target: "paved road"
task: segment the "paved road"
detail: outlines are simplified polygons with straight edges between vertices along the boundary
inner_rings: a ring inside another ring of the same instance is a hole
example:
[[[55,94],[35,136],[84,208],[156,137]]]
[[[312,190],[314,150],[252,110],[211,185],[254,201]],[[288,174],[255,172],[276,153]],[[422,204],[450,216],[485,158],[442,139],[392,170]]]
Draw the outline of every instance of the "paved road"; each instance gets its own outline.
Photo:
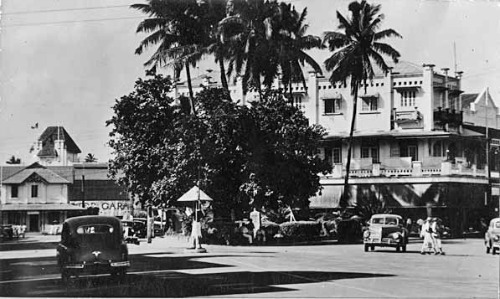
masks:
[[[204,296],[210,297],[301,298],[313,297],[334,298],[498,298],[499,274],[499,256],[486,255],[481,239],[449,240],[444,241],[445,256],[423,256],[419,254],[420,243],[410,243],[406,253],[397,253],[392,249],[378,249],[373,252],[364,252],[361,244],[340,244],[285,246],[247,246],[237,247],[206,245],[207,254],[185,253],[185,241],[172,238],[156,238],[151,244],[129,245],[132,265],[125,281],[115,281],[108,276],[84,277],[63,286],[54,260],[56,236],[27,236],[26,240],[19,241],[17,245],[0,243],[0,296],[47,297],[181,297]]]

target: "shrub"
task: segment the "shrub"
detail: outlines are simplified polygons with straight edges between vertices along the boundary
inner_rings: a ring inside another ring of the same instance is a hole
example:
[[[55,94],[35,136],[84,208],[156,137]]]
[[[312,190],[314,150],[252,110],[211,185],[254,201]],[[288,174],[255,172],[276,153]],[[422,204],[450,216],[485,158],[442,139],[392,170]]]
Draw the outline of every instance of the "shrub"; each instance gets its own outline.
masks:
[[[298,221],[296,222],[286,222],[280,224],[280,232],[284,237],[288,239],[301,240],[309,240],[314,239],[319,237],[321,229],[321,223],[314,221]]]

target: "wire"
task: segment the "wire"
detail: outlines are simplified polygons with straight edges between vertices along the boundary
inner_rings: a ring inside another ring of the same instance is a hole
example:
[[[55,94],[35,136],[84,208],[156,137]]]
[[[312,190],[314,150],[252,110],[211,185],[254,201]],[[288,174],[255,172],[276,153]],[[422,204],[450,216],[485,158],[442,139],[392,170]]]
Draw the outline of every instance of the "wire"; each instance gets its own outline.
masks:
[[[88,10],[105,9],[114,8],[129,7],[129,5],[116,5],[114,6],[106,6],[86,7],[78,8],[58,9],[43,10],[23,11],[18,11],[6,13],[2,13],[2,15],[11,15],[32,14],[43,13],[56,12],[75,11]]]
[[[30,26],[51,25],[63,24],[74,23],[96,22],[105,21],[126,20],[139,19],[144,19],[144,17],[122,17],[118,18],[113,18],[93,19],[80,20],[72,21],[48,22],[33,23],[17,24],[9,24],[1,26],[4,28],[7,27],[17,27]]]

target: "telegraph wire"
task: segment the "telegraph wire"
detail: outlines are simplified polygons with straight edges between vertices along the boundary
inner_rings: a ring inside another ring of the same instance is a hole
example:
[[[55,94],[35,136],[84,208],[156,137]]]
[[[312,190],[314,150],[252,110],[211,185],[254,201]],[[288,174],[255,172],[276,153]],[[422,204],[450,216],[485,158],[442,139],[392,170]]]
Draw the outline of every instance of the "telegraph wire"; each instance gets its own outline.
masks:
[[[130,7],[130,5],[116,5],[114,6],[104,6],[86,7],[76,8],[56,9],[43,10],[23,11],[17,11],[6,13],[2,13],[2,15],[12,15],[33,14],[42,13],[59,12],[74,11],[91,10],[104,9],[115,8]]]
[[[117,18],[111,18],[93,19],[89,19],[70,21],[49,22],[29,23],[11,24],[7,24],[2,26],[3,28],[10,27],[20,27],[31,26],[52,25],[64,24],[75,23],[98,22],[103,21],[110,21],[123,20],[144,19],[144,17],[119,17]]]

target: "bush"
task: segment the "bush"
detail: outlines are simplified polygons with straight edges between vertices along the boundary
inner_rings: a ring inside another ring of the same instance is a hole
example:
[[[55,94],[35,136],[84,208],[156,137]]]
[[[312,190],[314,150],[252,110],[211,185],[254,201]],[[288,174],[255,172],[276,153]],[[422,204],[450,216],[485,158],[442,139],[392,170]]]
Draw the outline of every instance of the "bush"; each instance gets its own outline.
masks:
[[[284,237],[288,239],[299,240],[309,240],[317,238],[320,236],[321,226],[320,222],[312,221],[298,221],[296,222],[286,222],[280,224],[280,232]]]

